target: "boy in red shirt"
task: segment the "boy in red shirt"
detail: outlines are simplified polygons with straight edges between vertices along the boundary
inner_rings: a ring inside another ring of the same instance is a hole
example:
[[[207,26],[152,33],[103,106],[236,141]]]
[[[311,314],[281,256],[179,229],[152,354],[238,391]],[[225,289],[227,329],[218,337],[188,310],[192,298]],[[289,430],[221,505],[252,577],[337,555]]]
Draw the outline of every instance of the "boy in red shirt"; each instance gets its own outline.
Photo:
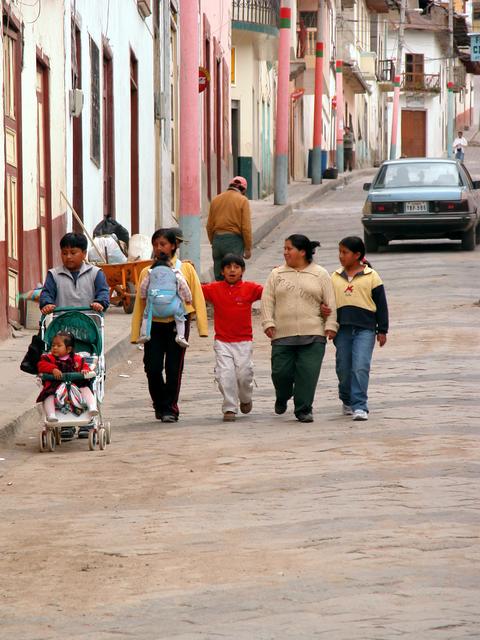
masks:
[[[241,280],[245,269],[244,259],[238,255],[228,254],[221,260],[221,270],[224,280],[201,285],[205,299],[213,305],[215,334],[214,347],[216,358],[215,377],[224,399],[222,407],[224,422],[235,422],[239,403],[241,413],[248,414],[252,408],[253,379],[252,344],[253,339],[251,309],[253,302],[261,299],[263,288],[260,284]]]

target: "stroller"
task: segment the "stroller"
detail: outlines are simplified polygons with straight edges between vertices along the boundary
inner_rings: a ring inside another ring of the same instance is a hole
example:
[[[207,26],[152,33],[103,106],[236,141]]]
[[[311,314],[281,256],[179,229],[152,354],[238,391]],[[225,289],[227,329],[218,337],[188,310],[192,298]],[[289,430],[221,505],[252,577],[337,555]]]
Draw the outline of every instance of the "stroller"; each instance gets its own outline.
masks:
[[[97,400],[98,416],[90,417],[86,409],[76,416],[73,412],[63,412],[57,409],[55,415],[59,422],[48,422],[45,416],[39,440],[40,451],[54,451],[56,446],[62,443],[62,432],[70,435],[63,440],[71,439],[77,429],[88,430],[88,444],[90,450],[94,450],[98,446],[102,451],[111,441],[111,430],[110,423],[103,421],[101,409],[104,394],[105,374],[104,335],[104,316],[88,307],[77,308],[65,307],[57,309],[49,316],[42,316],[40,324],[40,332],[46,351],[50,350],[51,343],[55,335],[60,331],[69,331],[75,336],[75,351],[78,355],[82,356],[91,369],[91,375],[86,376],[91,378],[92,391]],[[85,381],[84,373],[63,373],[62,380],[68,389],[73,382],[80,380]],[[55,379],[51,374],[41,374],[42,381]]]

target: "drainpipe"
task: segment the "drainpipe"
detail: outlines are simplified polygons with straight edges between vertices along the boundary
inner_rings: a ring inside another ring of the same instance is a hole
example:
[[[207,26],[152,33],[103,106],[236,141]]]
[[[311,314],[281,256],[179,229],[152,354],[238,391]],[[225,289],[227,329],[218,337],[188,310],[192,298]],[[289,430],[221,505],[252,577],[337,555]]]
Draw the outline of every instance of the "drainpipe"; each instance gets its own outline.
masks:
[[[198,58],[199,43],[198,24],[198,2],[189,1],[180,3],[180,67],[181,71],[179,83],[180,93],[180,150],[179,154],[180,174],[180,191],[179,204],[180,224],[186,241],[182,248],[182,257],[191,260],[200,272],[201,209],[200,202],[200,163],[199,152],[200,144]]]
[[[322,10],[323,0],[319,0],[317,16],[317,26],[315,58],[315,92],[314,115],[313,140],[312,161],[312,184],[320,184],[322,181],[321,162],[322,154],[322,112],[323,90],[323,12]]]
[[[274,204],[282,205],[286,203],[287,199],[288,171],[288,149],[289,127],[289,85],[290,63],[290,37],[291,15],[290,0],[283,0],[280,9],[280,27],[278,57],[277,109],[276,122],[275,167]]]
[[[447,158],[454,158],[453,152],[454,116],[453,72],[453,4],[453,0],[449,0],[448,20],[449,38],[449,49],[448,72],[449,80],[447,84]]]
[[[397,155],[397,146],[398,124],[400,105],[400,85],[401,81],[404,35],[404,30],[406,15],[406,0],[401,0],[400,13],[400,17],[398,33],[398,39],[394,87],[392,122],[390,154],[390,160],[396,159]]]

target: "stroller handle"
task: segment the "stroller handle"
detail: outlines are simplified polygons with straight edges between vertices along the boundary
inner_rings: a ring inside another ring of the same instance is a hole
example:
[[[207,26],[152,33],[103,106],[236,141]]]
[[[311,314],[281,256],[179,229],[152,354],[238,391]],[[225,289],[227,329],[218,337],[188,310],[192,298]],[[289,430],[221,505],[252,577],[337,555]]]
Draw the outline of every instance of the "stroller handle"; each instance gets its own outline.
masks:
[[[41,374],[41,380],[44,381],[70,382],[89,380],[88,379],[95,376],[86,376],[82,373],[76,372],[67,372],[62,374],[62,378],[60,379],[55,378],[52,374],[46,374],[48,373]]]
[[[68,306],[64,307],[55,307],[53,313],[62,312],[72,311],[87,312],[91,312],[103,315],[104,311],[100,312],[94,310],[89,306],[79,307],[71,306]]]

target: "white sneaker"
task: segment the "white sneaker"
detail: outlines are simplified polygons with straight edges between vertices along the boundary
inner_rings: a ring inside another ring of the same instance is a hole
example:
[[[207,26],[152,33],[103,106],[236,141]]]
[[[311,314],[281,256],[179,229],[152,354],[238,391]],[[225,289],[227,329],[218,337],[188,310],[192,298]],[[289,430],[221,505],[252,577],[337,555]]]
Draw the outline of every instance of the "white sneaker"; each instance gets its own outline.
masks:
[[[354,414],[352,407],[344,403],[342,406],[342,414],[345,416],[349,416]]]
[[[177,336],[175,339],[176,343],[180,346],[184,348],[187,348],[189,345],[188,341],[183,337],[181,337]]]
[[[353,420],[356,421],[364,421],[368,420],[368,414],[366,411],[362,410],[355,410],[353,413]]]
[[[54,423],[58,422],[58,418],[54,414],[52,415],[47,415],[46,417],[46,421],[49,423]]]
[[[94,417],[99,415],[99,413],[98,409],[94,408],[88,410],[88,416],[90,417]]]

